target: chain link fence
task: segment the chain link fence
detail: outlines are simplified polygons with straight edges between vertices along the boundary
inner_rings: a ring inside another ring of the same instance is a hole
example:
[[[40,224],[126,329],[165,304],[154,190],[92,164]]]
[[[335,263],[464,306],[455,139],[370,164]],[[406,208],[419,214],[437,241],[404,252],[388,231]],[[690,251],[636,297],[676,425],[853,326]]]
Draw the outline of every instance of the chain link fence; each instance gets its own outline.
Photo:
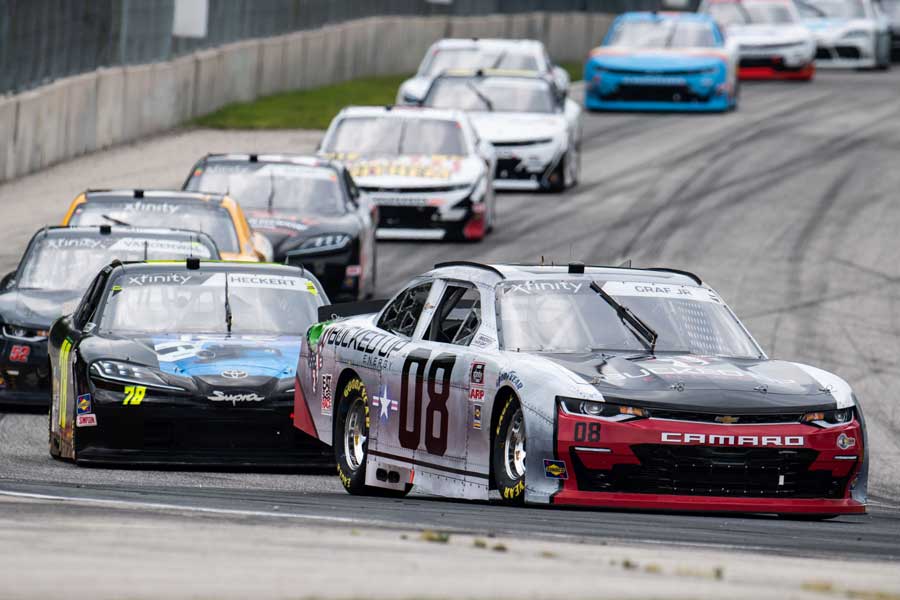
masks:
[[[365,17],[399,15],[454,15],[463,16],[544,11],[568,12],[577,11],[617,13],[629,10],[657,9],[661,0],[449,0],[243,0],[208,0],[208,36],[200,39],[173,37],[172,28],[176,0],[0,0],[0,94],[13,93],[42,85],[56,79],[108,66],[138,64],[167,60],[198,50],[244,39],[274,36]]]

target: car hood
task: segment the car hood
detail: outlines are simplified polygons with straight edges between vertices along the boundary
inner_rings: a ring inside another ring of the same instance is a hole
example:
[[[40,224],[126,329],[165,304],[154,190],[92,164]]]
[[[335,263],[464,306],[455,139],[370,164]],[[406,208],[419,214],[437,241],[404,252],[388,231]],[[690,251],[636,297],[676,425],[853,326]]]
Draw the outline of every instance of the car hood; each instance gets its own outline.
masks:
[[[728,28],[729,37],[743,46],[749,46],[783,44],[794,44],[804,42],[812,42],[812,36],[808,28],[801,25],[773,25],[758,24],[754,25],[736,25]]]
[[[565,117],[559,114],[502,112],[475,112],[470,114],[470,120],[480,137],[492,143],[505,143],[519,141],[531,141],[541,139],[554,139],[564,136],[567,128]]]
[[[831,36],[843,35],[844,32],[852,30],[870,30],[874,27],[872,21],[865,19],[852,19],[854,20],[822,18],[824,19],[811,19],[804,21],[804,25],[815,34]]]
[[[720,67],[725,59],[724,51],[711,50],[704,52],[688,49],[679,49],[667,50],[661,49],[635,50],[628,52],[595,53],[590,60],[601,68],[640,71],[648,71],[654,74],[663,74],[675,71],[712,69]]]
[[[73,291],[54,291],[19,289],[15,288],[0,295],[0,321],[12,324],[38,329],[49,329],[50,325],[59,317],[73,312],[83,295],[83,290]]]
[[[589,354],[585,355],[547,355],[549,359],[566,368],[587,384],[593,386],[608,400],[623,400],[643,405],[685,410],[761,413],[832,408],[837,404],[829,390],[805,369],[795,363],[776,360],[732,359],[691,355],[662,355],[633,358]]]
[[[344,160],[358,186],[364,188],[374,187],[381,188],[432,188],[436,186],[451,186],[467,184],[474,184],[483,172],[484,164],[477,156],[402,155],[389,157],[361,157]]]
[[[248,221],[253,229],[264,235],[272,244],[276,262],[282,260],[286,252],[295,249],[304,241],[325,234],[343,233],[356,237],[358,233],[358,224],[352,214],[333,217],[300,217],[294,214],[276,210],[271,211],[263,210],[245,210]]]

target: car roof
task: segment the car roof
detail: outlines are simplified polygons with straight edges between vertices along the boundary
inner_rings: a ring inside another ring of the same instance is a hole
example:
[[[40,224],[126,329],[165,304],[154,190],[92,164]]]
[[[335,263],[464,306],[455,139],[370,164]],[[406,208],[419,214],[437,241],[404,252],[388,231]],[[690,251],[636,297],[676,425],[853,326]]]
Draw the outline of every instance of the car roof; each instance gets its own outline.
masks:
[[[150,261],[132,261],[120,262],[116,265],[125,273],[160,272],[168,272],[184,270],[189,271],[237,272],[289,276],[299,276],[315,281],[316,279],[311,272],[298,266],[292,266],[275,263],[255,263],[240,261],[225,261],[203,260],[196,261],[197,269],[188,268],[188,260],[152,260]]]
[[[178,190],[153,190],[131,189],[91,189],[84,192],[85,202],[104,201],[112,202],[133,199],[148,201],[192,203],[199,202],[211,202],[222,203],[227,197],[222,194],[203,192],[193,192]]]
[[[662,283],[697,286],[703,285],[701,279],[693,273],[676,269],[660,268],[640,268],[605,266],[584,266],[584,273],[570,273],[570,265],[483,264],[464,261],[437,263],[434,269],[427,274],[434,276],[456,278],[467,277],[474,281],[496,285],[504,281],[578,279],[583,279],[593,276],[628,281],[654,281]]]
[[[102,236],[121,237],[129,237],[138,236],[177,239],[192,239],[201,238],[205,241],[213,242],[207,233],[186,229],[129,227],[106,225],[97,225],[95,226],[47,226],[38,231],[37,234],[42,234],[46,237],[98,237]]]
[[[499,77],[512,78],[532,79],[538,81],[548,83],[547,78],[543,76],[540,72],[532,70],[506,69],[449,69],[442,72],[438,77],[490,77],[495,78]]]
[[[220,154],[208,154],[199,161],[205,163],[228,162],[245,162],[271,164],[284,164],[314,167],[329,168],[340,171],[343,167],[342,163],[324,158],[308,155],[280,153],[224,153]]]
[[[439,109],[415,106],[351,106],[342,109],[338,116],[343,118],[362,117],[390,117],[420,119],[436,119],[465,122],[466,118],[464,112],[453,109]]]
[[[617,20],[638,22],[649,21],[671,20],[686,21],[714,24],[715,22],[711,16],[705,13],[666,11],[655,12],[647,11],[635,11],[633,12],[626,12],[619,16]]]
[[[544,45],[541,41],[530,39],[477,38],[444,38],[434,43],[434,48],[441,49],[472,48],[476,47],[504,49],[514,48],[528,51],[539,52],[543,51]]]

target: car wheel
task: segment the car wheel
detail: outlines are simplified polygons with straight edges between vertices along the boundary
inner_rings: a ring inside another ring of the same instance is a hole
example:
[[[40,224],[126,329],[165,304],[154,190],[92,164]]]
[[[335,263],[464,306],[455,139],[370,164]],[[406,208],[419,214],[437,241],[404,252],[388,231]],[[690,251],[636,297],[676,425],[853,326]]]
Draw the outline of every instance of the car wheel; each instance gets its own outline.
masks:
[[[524,504],[526,443],[524,415],[519,402],[515,397],[510,396],[502,406],[494,433],[491,454],[491,462],[495,485],[504,503],[516,505]]]
[[[568,157],[567,153],[561,157],[559,162],[556,167],[548,178],[545,188],[548,192],[558,193],[564,191],[566,183],[566,165]]]
[[[345,383],[339,393],[335,416],[335,433],[333,444],[338,474],[345,489],[352,495],[368,495],[402,497],[412,488],[409,484],[403,490],[392,490],[365,485],[366,473],[367,447],[369,428],[369,411],[368,396],[363,381],[355,375]]]

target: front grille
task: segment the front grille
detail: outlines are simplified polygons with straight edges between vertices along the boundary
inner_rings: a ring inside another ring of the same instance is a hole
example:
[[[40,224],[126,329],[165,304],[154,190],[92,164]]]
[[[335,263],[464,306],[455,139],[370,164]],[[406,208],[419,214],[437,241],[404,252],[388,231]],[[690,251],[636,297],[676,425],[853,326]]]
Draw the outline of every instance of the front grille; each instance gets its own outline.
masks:
[[[708,99],[696,95],[687,85],[636,85],[622,84],[612,94],[604,95],[604,99],[610,100],[633,101],[667,102],[678,103],[704,101]]]
[[[584,465],[572,449],[571,456],[579,489],[584,491],[706,496],[801,498],[841,498],[846,487],[847,478],[834,478],[830,471],[810,471],[809,468],[819,453],[808,449],[735,448],[700,446],[677,446],[650,444],[641,444],[630,447],[641,463],[637,465],[616,465],[610,470],[591,470]]]
[[[755,67],[778,68],[782,66],[783,64],[781,60],[770,57],[749,57],[745,58],[741,58],[739,65],[741,67]]]
[[[544,139],[523,140],[517,141],[492,142],[493,147],[510,147],[525,146],[543,144],[550,143],[552,140],[552,138],[548,138]]]
[[[829,50],[825,48],[821,47],[817,47],[816,53],[815,55],[815,59],[820,60],[828,60],[832,58],[832,56]]]
[[[603,69],[603,71],[617,75],[630,76],[685,76],[696,75],[708,72],[713,72],[717,69],[713,68],[655,71],[622,69]]]
[[[379,208],[379,214],[380,218],[379,227],[406,228],[426,228],[433,225],[433,218],[437,212],[437,208],[424,206],[416,207],[409,207],[382,205]]]
[[[729,424],[767,424],[799,422],[803,413],[789,413],[742,415],[727,415],[690,411],[682,411],[658,409],[652,409],[650,414],[653,418],[683,421]]]
[[[845,59],[858,59],[862,56],[858,48],[854,46],[836,46],[835,49],[836,52],[839,57]]]
[[[524,169],[519,169],[521,161],[516,158],[502,158],[497,160],[495,174],[495,178],[507,180],[526,180],[531,179],[533,174]]]
[[[420,194],[443,193],[467,189],[472,184],[456,184],[452,185],[447,185],[423,187],[405,187],[401,188],[395,187],[359,186],[359,190],[366,193],[414,194]]]

